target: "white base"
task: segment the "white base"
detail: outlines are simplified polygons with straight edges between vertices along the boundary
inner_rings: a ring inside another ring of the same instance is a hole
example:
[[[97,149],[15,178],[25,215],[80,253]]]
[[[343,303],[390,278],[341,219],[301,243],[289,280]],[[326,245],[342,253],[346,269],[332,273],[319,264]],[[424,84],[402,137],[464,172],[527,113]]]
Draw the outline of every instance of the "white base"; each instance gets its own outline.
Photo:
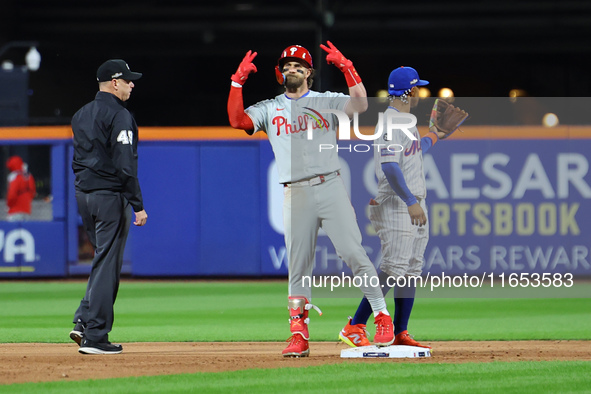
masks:
[[[413,346],[397,345],[393,345],[381,347],[375,346],[366,346],[341,350],[341,358],[416,358],[431,357],[431,349]]]

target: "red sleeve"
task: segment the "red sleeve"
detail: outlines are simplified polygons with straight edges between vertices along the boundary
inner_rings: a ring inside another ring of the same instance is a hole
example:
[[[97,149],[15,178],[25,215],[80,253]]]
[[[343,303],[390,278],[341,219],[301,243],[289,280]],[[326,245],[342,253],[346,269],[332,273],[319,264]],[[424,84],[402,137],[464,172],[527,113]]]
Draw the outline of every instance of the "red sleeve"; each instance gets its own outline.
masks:
[[[7,206],[10,207],[14,206],[17,203],[19,185],[18,184],[18,176],[13,179],[13,180],[9,182],[7,196]]]
[[[242,93],[242,88],[232,86],[229,95],[227,107],[228,114],[231,127],[244,130],[248,132],[254,130],[254,125],[250,117],[245,113],[244,109]]]

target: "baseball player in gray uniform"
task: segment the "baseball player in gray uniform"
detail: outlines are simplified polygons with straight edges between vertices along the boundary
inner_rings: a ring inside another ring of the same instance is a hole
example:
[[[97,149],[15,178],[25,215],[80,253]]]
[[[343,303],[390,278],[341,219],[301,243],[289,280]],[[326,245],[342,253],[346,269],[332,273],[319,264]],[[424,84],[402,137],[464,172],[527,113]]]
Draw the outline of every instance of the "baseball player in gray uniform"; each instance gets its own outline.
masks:
[[[278,82],[285,87],[285,92],[272,99],[259,102],[243,110],[242,86],[250,73],[258,71],[252,61],[257,53],[248,51],[232,78],[232,85],[228,101],[228,113],[231,126],[253,135],[258,130],[266,132],[274,152],[279,174],[279,180],[284,186],[284,222],[289,274],[288,303],[291,337],[286,341],[290,343],[282,353],[286,357],[304,357],[309,355],[308,311],[313,308],[320,312],[318,308],[311,304],[311,288],[302,281],[304,276],[312,277],[317,236],[320,227],[325,230],[340,257],[346,262],[355,276],[367,278],[361,288],[375,317],[376,331],[375,342],[387,345],[394,341],[392,320],[387,310],[382,292],[377,284],[376,271],[361,244],[362,239],[354,211],[339,173],[340,167],[337,152],[320,151],[319,144],[326,143],[336,144],[337,121],[331,116],[322,116],[320,111],[327,109],[344,111],[350,117],[356,112],[364,112],[367,108],[367,93],[352,63],[329,41],[328,46],[320,45],[327,53],[327,63],[336,65],[344,74],[349,87],[349,96],[340,93],[328,92],[323,93],[310,90],[314,73],[312,58],[308,50],[298,45],[289,46],[282,52],[275,70]],[[313,138],[309,138],[308,128]]]
[[[394,345],[416,346],[430,348],[415,341],[408,333],[407,328],[414,301],[416,287],[414,281],[408,279],[414,276],[420,276],[424,262],[424,254],[429,238],[429,227],[427,215],[425,177],[423,166],[423,154],[444,135],[435,128],[431,128],[425,137],[421,138],[417,128],[408,128],[418,140],[412,140],[402,132],[394,131],[389,141],[386,132],[375,145],[374,158],[378,183],[378,195],[370,201],[370,219],[381,240],[382,257],[380,278],[385,295],[396,282],[394,291],[395,312],[394,316],[395,338]],[[429,81],[421,80],[416,70],[410,67],[399,67],[391,72],[388,82],[389,106],[383,117],[385,123],[389,112],[407,112],[418,103],[419,86],[427,85]],[[365,297],[361,302],[355,315],[338,335],[341,340],[353,347],[370,345],[364,325],[372,312]],[[391,145],[403,147],[396,149],[387,149]]]

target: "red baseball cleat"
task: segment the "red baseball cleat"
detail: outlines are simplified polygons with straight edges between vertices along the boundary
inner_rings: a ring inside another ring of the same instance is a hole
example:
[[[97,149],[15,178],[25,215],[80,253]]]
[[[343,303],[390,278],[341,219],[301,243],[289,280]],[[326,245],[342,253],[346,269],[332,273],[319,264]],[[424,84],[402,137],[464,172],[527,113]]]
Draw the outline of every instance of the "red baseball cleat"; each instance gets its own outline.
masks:
[[[352,347],[370,346],[371,344],[367,337],[370,336],[366,329],[366,324],[361,324],[351,325],[352,318],[350,316],[347,324],[341,331],[339,334],[339,339],[346,344]]]
[[[288,308],[290,316],[290,329],[292,336],[286,341],[290,343],[282,353],[284,357],[307,357],[309,354],[309,343],[308,345],[309,335],[308,327],[309,321],[309,309],[315,309],[321,316],[322,314],[319,308],[309,302],[305,297],[297,296],[290,296],[288,299]]]
[[[423,345],[413,339],[413,337],[409,335],[407,330],[404,331],[396,335],[394,343],[394,345],[400,345],[413,346],[431,349],[431,347],[426,345]]]
[[[376,326],[376,332],[374,340],[374,345],[381,346],[386,346],[391,345],[394,341],[393,324],[391,316],[387,315],[382,312],[380,312],[373,322]]]
[[[289,342],[289,345],[282,351],[283,357],[309,357],[309,349],[308,340],[304,339],[301,333],[295,333],[289,338],[288,338],[286,342]]]

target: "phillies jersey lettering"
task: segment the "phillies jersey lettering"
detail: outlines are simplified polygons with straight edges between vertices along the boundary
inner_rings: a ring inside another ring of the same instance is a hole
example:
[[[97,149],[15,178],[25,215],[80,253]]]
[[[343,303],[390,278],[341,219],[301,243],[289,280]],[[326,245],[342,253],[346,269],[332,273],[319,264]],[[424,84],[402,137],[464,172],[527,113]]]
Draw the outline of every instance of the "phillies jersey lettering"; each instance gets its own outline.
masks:
[[[283,116],[275,116],[272,120],[272,124],[276,126],[276,133],[278,136],[282,134],[298,133],[307,131],[309,126],[314,130],[324,128],[327,132],[330,128],[330,123],[325,119],[320,120],[312,118],[310,115],[299,115],[296,120],[295,118],[292,126],[289,122],[287,118]]]
[[[384,134],[376,144],[374,152],[375,160],[375,170],[378,181],[378,192],[381,194],[396,194],[388,182],[381,168],[381,163],[391,162],[395,162],[399,165],[410,192],[418,198],[426,198],[426,192],[425,177],[423,169],[423,159],[421,145],[421,139],[417,127],[408,129],[418,140],[412,140],[399,130],[392,130],[392,141],[386,141]],[[385,148],[380,147],[379,144],[400,144],[403,148],[398,152],[393,152]],[[389,111],[394,111],[399,112],[395,108],[389,107],[385,114]]]
[[[321,113],[323,109],[333,109],[344,111],[346,105],[349,100],[349,96],[339,93],[310,91],[300,99],[290,99],[284,94],[279,95],[272,99],[265,100],[248,107],[245,111],[252,120],[255,127],[255,132],[260,130],[266,132],[275,155],[279,176],[279,183],[293,182],[340,170],[340,165],[337,152],[333,150],[327,151],[320,151],[319,147],[322,143],[336,145],[336,134],[338,122],[335,116]],[[312,129],[312,139],[307,138],[308,127]]]

